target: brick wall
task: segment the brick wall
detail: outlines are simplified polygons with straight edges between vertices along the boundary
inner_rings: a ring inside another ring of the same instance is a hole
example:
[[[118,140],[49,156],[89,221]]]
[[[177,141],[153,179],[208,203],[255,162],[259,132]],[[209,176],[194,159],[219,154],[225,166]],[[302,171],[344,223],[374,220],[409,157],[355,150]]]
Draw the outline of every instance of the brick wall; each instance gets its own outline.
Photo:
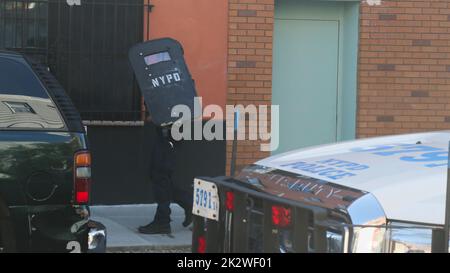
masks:
[[[361,6],[359,67],[358,114],[357,133],[358,137],[436,130],[450,128],[450,0],[383,0],[381,6],[369,6],[363,2]]]
[[[358,92],[357,138],[373,136],[445,129],[450,129],[450,0],[382,0],[381,6],[370,6],[363,0],[361,5]],[[229,0],[228,49],[228,85],[227,104],[271,104],[272,51],[274,0]],[[239,141],[237,163],[238,169],[270,154],[260,152],[259,141]],[[227,142],[227,173],[231,156],[231,142]]]
[[[274,0],[229,0],[228,54],[228,89],[227,104],[232,105],[239,104],[246,105],[250,104],[261,105],[271,105],[272,69],[272,46],[273,28]],[[237,165],[238,169],[244,166],[252,163],[257,159],[270,155],[260,151],[260,141],[238,141]],[[227,142],[227,173],[229,173],[229,164],[231,156],[231,141]]]

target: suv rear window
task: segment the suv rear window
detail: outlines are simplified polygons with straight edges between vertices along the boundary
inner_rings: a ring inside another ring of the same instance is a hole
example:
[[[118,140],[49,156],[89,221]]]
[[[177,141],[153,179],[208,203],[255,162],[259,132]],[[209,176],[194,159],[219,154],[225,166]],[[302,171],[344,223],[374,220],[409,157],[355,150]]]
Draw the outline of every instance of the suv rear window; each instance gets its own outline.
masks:
[[[65,128],[63,120],[56,106],[49,96],[39,80],[27,64],[7,58],[0,57],[0,129],[55,129],[57,130]]]

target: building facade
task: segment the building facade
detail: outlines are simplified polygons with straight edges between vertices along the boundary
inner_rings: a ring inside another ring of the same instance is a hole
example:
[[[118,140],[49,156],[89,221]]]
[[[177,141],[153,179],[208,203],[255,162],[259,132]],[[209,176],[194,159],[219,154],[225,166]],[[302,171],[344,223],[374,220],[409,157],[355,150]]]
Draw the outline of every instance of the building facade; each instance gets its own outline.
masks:
[[[56,0],[1,0],[0,5],[0,47],[27,53],[47,64],[63,85],[80,111],[87,127],[94,161],[93,202],[103,204],[153,202],[150,180],[150,154],[153,147],[154,127],[143,122],[145,108],[126,57],[128,48],[137,42],[163,37],[173,37],[183,44],[188,65],[195,80],[198,94],[203,98],[203,105],[280,105],[279,125],[280,145],[274,152],[261,152],[259,140],[246,140],[237,142],[237,169],[270,155],[307,146],[381,135],[446,129],[450,128],[450,3],[446,0],[172,0],[83,0],[76,1]],[[185,141],[178,154],[175,181],[185,184],[196,176],[229,174],[232,141]]]
[[[271,103],[280,105],[280,150],[284,150],[311,145],[350,139],[383,135],[446,129],[450,128],[450,2],[443,0],[326,1],[255,0],[229,0],[228,63],[228,103]],[[270,154],[258,152],[258,143],[243,142],[239,144],[237,164],[241,167]]]

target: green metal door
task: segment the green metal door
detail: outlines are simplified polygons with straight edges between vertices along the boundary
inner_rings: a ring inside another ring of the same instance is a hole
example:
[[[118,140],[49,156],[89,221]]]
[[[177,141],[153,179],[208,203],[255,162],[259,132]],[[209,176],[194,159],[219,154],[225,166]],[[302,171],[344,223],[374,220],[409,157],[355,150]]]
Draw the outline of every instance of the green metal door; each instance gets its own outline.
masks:
[[[273,87],[273,104],[280,105],[280,144],[278,152],[285,151],[295,148],[336,141],[337,117],[337,95],[338,47],[338,34],[339,26],[337,22],[329,21],[299,20],[276,20],[275,26],[276,40],[274,46],[275,52],[274,56]]]
[[[342,111],[342,101],[348,98],[342,94],[343,81],[343,71],[355,75],[351,80],[356,80],[356,67],[352,70],[346,68],[342,59],[344,55],[343,44],[345,7],[337,3],[313,3],[309,1],[281,1],[276,10],[274,35],[273,78],[273,105],[280,105],[279,147],[274,153],[286,152],[292,149],[333,142],[346,138],[342,133],[343,119],[348,118],[353,119],[352,115],[345,115],[345,111]],[[356,99],[350,105],[354,116]]]

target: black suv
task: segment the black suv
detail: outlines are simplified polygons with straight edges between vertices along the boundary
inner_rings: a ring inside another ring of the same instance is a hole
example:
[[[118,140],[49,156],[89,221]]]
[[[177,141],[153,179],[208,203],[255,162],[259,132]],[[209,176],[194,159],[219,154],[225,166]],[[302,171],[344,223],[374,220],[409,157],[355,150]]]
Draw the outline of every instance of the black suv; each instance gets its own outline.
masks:
[[[89,152],[86,134],[79,115],[72,103],[61,86],[45,67],[38,64],[19,54],[0,50],[0,252],[104,252],[106,247],[106,231],[103,225],[89,219],[89,204],[91,181],[91,157]]]

